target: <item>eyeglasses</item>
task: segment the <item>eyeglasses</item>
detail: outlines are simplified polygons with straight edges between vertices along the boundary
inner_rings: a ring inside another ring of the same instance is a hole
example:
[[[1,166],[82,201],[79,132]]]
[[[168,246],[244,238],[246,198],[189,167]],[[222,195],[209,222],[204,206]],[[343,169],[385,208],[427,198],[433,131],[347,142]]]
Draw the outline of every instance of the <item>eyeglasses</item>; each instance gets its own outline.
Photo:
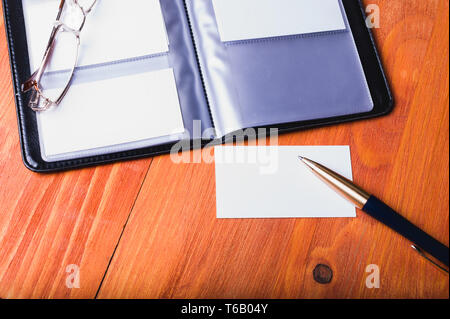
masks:
[[[35,111],[44,111],[54,106],[59,105],[67,93],[69,89],[73,79],[79,55],[80,41],[80,34],[85,24],[87,16],[92,10],[98,0],[61,0],[57,16],[40,66],[22,86],[22,92],[32,91],[30,96],[29,107]]]

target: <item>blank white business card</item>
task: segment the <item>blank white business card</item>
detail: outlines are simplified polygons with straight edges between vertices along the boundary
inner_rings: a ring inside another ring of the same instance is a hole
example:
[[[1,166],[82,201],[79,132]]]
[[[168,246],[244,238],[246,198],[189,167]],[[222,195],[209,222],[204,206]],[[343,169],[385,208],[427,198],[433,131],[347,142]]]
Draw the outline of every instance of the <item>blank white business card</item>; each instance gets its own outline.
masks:
[[[98,81],[71,85],[67,94],[60,105],[48,111],[37,113],[39,137],[46,158],[68,153],[77,152],[112,146],[166,136],[176,135],[185,131],[176,87],[174,74],[172,68],[158,71],[150,72]]]
[[[320,180],[299,160],[298,156],[304,156],[326,166],[349,179],[352,180],[352,166],[349,146],[241,146],[237,147],[229,146],[216,146],[215,150],[216,192],[217,218],[269,218],[356,217],[355,207]]]
[[[220,37],[223,42],[245,40],[292,35],[329,31],[342,30],[346,28],[340,5],[340,0],[212,0],[216,16]]]
[[[168,40],[159,0],[99,0],[91,13],[87,17],[86,24],[80,35],[81,41],[79,61],[77,65],[82,66],[110,62],[160,53],[168,52]],[[35,71],[40,64],[53,27],[61,0],[22,0],[30,62],[31,72]],[[72,62],[65,60],[71,58],[73,54],[60,54],[53,57],[48,71],[63,70]]]

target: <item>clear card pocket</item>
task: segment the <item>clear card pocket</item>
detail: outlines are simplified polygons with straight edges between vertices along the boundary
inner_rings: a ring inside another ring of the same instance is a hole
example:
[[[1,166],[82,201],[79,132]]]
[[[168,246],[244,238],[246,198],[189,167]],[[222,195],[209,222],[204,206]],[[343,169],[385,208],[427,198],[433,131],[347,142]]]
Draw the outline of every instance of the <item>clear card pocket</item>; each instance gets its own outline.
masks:
[[[168,40],[160,5],[159,0],[99,0],[87,18],[86,23],[80,35],[81,39],[80,53],[78,67],[106,63],[165,52],[169,51]],[[30,60],[32,72],[39,66],[51,32],[61,0],[22,0]],[[61,70],[61,65],[65,65],[64,57],[60,56],[53,64],[54,68],[49,71]]]
[[[344,30],[346,27],[343,18],[338,0],[319,0],[321,1],[302,0],[212,0],[218,27],[220,37],[223,42],[227,42],[267,38],[303,34]]]
[[[168,68],[157,71],[147,72],[90,82],[74,84],[59,107],[37,114],[39,134],[43,156],[48,161],[88,155],[122,151],[130,147],[129,143],[134,143],[133,147],[144,147],[156,142],[158,138],[166,137],[164,141],[179,140],[184,132],[184,127],[178,99],[173,70]]]
[[[186,0],[188,9],[194,20],[193,31],[199,47],[199,56],[215,123],[225,133],[230,133],[229,128],[243,128],[272,125],[328,118],[372,111],[374,105],[352,33],[341,0]]]

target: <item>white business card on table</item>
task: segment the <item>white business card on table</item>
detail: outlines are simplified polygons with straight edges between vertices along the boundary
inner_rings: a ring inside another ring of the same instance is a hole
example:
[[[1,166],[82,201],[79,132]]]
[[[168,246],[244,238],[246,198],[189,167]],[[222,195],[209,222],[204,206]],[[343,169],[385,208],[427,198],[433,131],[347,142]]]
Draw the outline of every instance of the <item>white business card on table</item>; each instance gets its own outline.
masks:
[[[48,111],[37,113],[39,135],[44,152],[44,157],[52,157],[68,153],[77,152],[112,146],[182,133],[185,131],[176,87],[174,74],[172,68],[162,70],[72,85],[66,96],[60,105]]]
[[[168,40],[159,0],[104,0],[98,1],[92,12],[87,17],[86,24],[81,33],[80,57],[77,66],[83,66],[104,63],[167,52],[168,48]],[[41,61],[53,27],[61,0],[22,0],[30,61],[31,72],[37,69]],[[71,52],[66,55],[58,54],[53,57],[48,71],[67,69],[67,65],[74,62],[64,60],[72,57]]]
[[[306,157],[326,166],[351,180],[352,176],[352,169],[350,151],[349,146],[241,146],[237,147],[229,146],[216,146],[215,151],[217,218],[288,218],[311,217],[356,217],[355,207],[339,195],[317,177],[299,160],[298,156]]]
[[[245,40],[301,34],[330,31],[341,30],[346,29],[340,5],[340,0],[212,0],[221,39],[223,42]]]

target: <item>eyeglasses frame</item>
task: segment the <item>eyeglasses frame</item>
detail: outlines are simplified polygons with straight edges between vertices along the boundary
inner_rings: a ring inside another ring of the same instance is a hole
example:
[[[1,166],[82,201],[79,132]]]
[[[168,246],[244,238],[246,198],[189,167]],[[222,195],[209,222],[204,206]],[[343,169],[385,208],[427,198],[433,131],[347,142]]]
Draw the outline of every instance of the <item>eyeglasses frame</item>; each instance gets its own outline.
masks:
[[[91,6],[85,10],[78,2],[78,0],[70,0],[80,9],[83,16],[80,26],[78,29],[71,28],[64,23],[60,21],[66,2],[66,0],[61,0],[58,13],[43,58],[39,67],[22,86],[22,92],[27,92],[33,89],[28,106],[34,111],[40,112],[45,111],[54,106],[58,106],[66,95],[72,83],[79,56],[79,50],[81,42],[80,38],[80,34],[85,24],[87,16],[92,10],[97,1],[98,0],[94,0]],[[46,67],[50,60],[55,47],[56,38],[59,32],[69,32],[73,34],[77,40],[75,59],[73,66],[69,71],[70,73],[69,80],[58,98],[54,101],[45,96],[41,88],[40,83]],[[42,106],[40,106],[40,99],[44,100]]]

